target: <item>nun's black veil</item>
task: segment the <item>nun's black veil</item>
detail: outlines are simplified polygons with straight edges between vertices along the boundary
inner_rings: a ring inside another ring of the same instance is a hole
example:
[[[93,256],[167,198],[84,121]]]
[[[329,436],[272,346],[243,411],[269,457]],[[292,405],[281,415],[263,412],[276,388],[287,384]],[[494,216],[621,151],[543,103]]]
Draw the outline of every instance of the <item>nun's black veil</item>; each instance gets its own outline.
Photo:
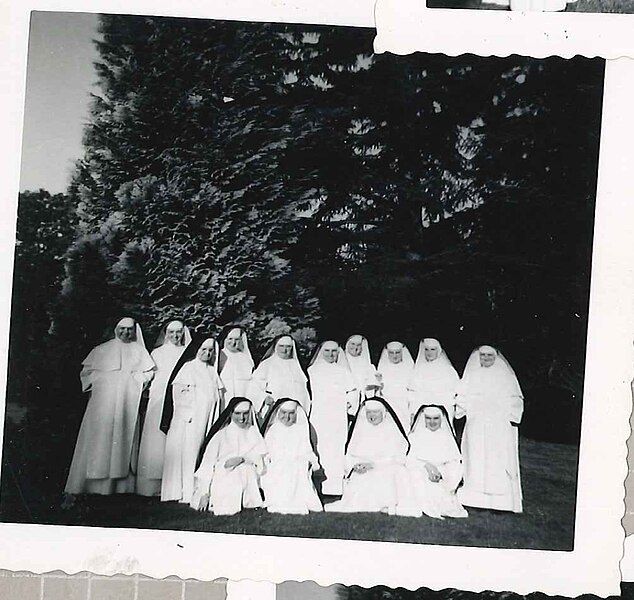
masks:
[[[453,425],[449,418],[448,412],[444,406],[435,404],[429,404],[425,405],[421,405],[416,412],[414,416],[410,430],[411,432],[415,426],[417,421],[423,413],[426,408],[438,408],[443,414],[449,426],[449,428],[458,448],[460,447],[458,440],[455,433]]]
[[[212,425],[207,434],[200,448],[196,463],[196,471],[202,462],[206,449],[210,441],[229,421],[234,408],[241,402],[248,402],[252,407],[252,403],[248,398],[242,397],[234,397],[229,402],[226,407]]]
[[[380,397],[376,396],[375,397],[367,398],[362,401],[351,425],[348,432],[348,437],[345,446],[345,452],[347,450],[360,414],[366,402],[371,401],[376,401],[381,403],[392,417],[399,431],[407,442],[408,446],[408,452],[410,445],[409,440],[401,422],[394,410],[386,400]]]
[[[283,403],[290,402],[294,402],[303,410],[304,410],[300,402],[292,398],[287,397],[278,399],[271,407],[267,413],[261,425],[260,430],[261,434],[264,435],[276,410],[278,410]]]
[[[167,434],[169,430],[173,416],[174,411],[173,390],[172,384],[177,374],[186,363],[196,358],[198,351],[205,340],[210,339],[215,339],[210,336],[204,336],[196,335],[184,350],[176,364],[168,380],[164,398],[162,416],[160,424],[160,430]],[[212,360],[214,363],[215,357]]]

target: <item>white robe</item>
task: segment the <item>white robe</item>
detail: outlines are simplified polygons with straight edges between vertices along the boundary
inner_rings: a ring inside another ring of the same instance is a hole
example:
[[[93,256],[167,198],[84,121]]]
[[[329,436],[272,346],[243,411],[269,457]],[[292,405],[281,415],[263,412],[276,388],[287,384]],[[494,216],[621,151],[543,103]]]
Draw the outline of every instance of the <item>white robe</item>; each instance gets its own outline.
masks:
[[[377,370],[367,357],[362,356],[352,356],[346,352],[346,357],[352,377],[355,383],[356,393],[354,399],[350,398],[352,400],[351,413],[355,414],[358,409],[360,402],[364,400],[368,395],[366,391],[367,386],[376,386],[380,384],[377,378]],[[369,395],[375,395],[374,391]]]
[[[269,395],[276,401],[282,398],[288,398],[298,401],[302,406],[307,414],[310,414],[310,398],[307,387],[307,379],[296,359],[283,359],[274,354],[262,361],[254,372],[247,397],[253,401],[255,411],[261,414],[265,397]]]
[[[160,496],[166,436],[160,429],[165,394],[168,381],[175,366],[186,346],[177,346],[167,341],[163,345],[153,350],[151,354],[157,368],[155,376],[150,386],[148,404],[141,437],[137,470],[136,492],[141,495],[148,496]]]
[[[337,363],[317,362],[308,368],[312,395],[312,408],[309,419],[316,435],[316,449],[326,478],[322,485],[322,494],[341,495],[343,491],[343,479],[345,475],[345,446],[348,435],[348,403],[355,406],[357,401],[355,383],[348,369]]]
[[[161,495],[161,500],[166,501],[176,500],[185,503],[190,503],[194,489],[194,474],[196,461],[205,437],[211,425],[220,413],[220,392],[222,385],[214,367],[195,359],[184,364],[173,381],[173,390],[174,412],[166,440]]]
[[[382,423],[376,426],[363,422],[362,439],[357,442],[354,430],[346,456],[346,472],[350,474],[345,483],[342,500],[324,506],[327,512],[381,512],[393,515],[409,515],[411,504],[411,486],[405,465],[407,448],[407,443],[387,414]],[[372,463],[373,468],[364,473],[357,473],[352,469],[357,463]],[[360,413],[356,420],[366,419],[365,414]],[[401,506],[407,509],[404,513]]]
[[[235,397],[248,397],[248,393],[253,371],[253,362],[250,356],[243,352],[233,352],[225,349],[221,352],[225,356],[225,361],[221,369],[220,376],[226,391],[225,396],[228,401]]]
[[[407,466],[412,484],[416,506],[421,512],[430,516],[445,516],[457,518],[468,517],[467,513],[457,499],[456,490],[463,476],[463,467],[460,452],[447,423],[443,417],[442,427],[435,431],[431,431],[425,427],[424,416],[421,415],[409,437],[411,446],[407,458]],[[431,464],[441,473],[442,479],[437,482],[431,482],[425,464]]]
[[[91,392],[80,428],[65,490],[69,494],[88,493],[100,494],[129,493],[134,492],[134,478],[131,474],[134,460],[134,445],[138,438],[138,418],[141,395],[144,387],[153,377],[154,363],[142,344],[136,342],[124,343],[116,338],[94,348],[84,360],[81,375],[82,391]]]
[[[208,495],[209,499],[207,508],[216,515],[235,515],[244,508],[258,508],[264,505],[259,489],[258,477],[265,471],[263,459],[267,450],[261,435],[254,424],[244,429],[230,422],[214,435],[209,442],[200,466],[195,474],[196,486],[191,506],[199,509],[203,496]],[[245,462],[233,468],[229,469],[224,466],[227,460],[238,456],[244,458]]]
[[[469,379],[461,381],[457,398],[456,418],[467,416],[461,446],[464,463],[464,485],[457,493],[461,503],[468,506],[522,513],[522,500],[518,448],[518,428],[512,424],[520,422],[523,410],[523,400],[518,386],[494,364],[490,367],[478,367]]]
[[[412,375],[414,369],[404,362],[394,364],[386,360],[384,365],[379,372],[382,376],[383,388],[380,395],[389,403],[399,418],[404,429],[408,430],[411,422],[410,397],[410,392],[408,388]]]
[[[455,414],[455,393],[459,378],[458,374],[449,361],[440,355],[436,360],[429,362],[424,359],[418,360],[408,387],[411,393],[409,407],[410,416],[412,419],[422,405],[436,405],[443,406],[447,411],[450,421],[452,425]],[[407,424],[409,427],[410,420]]]
[[[318,465],[318,461],[311,447],[307,422],[304,427],[298,423],[288,426],[276,421],[267,431],[264,438],[267,450],[265,461],[265,471],[261,478],[267,510],[274,513],[289,514],[307,514],[311,511],[318,512],[324,510],[311,478],[311,467]]]

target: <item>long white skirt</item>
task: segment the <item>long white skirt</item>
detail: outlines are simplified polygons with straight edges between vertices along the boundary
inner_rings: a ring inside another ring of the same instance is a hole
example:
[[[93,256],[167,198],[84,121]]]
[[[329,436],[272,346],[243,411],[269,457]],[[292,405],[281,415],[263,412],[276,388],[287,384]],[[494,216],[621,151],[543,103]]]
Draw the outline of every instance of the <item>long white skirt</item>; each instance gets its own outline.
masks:
[[[395,464],[376,465],[363,474],[352,472],[344,484],[343,496],[341,500],[325,506],[326,512],[380,512],[392,515],[401,514],[399,503],[409,506],[410,489],[407,471],[403,465]],[[403,514],[409,515],[409,511]]]
[[[461,467],[459,463],[455,469],[452,464],[445,465],[445,468],[438,467],[444,478],[439,482],[430,481],[426,468],[422,465],[410,465],[408,469],[413,493],[414,502],[412,516],[420,516],[424,514],[437,518],[441,517],[464,518],[468,516],[467,512],[457,499],[455,490],[460,480],[460,476],[457,472]]]
[[[141,437],[137,470],[136,492],[140,495],[147,496],[159,496],[161,492],[161,486],[166,440],[166,436],[160,429],[163,406],[163,396],[156,395],[151,393],[149,400]]]
[[[261,481],[265,497],[265,505],[269,512],[285,514],[298,514],[307,515],[309,511],[320,512],[323,508],[313,484],[308,461],[300,459],[278,460],[267,465],[266,474],[261,477]]]
[[[221,465],[216,466],[211,483],[209,509],[214,515],[233,515],[238,513],[244,508],[258,508],[264,506],[258,484],[258,479],[255,467],[250,463],[243,463],[232,469],[228,469]]]
[[[204,432],[197,423],[178,418],[174,418],[171,423],[166,442],[161,492],[161,501],[168,501],[176,500],[180,502],[190,504],[194,489],[194,474],[196,461],[204,436]]]

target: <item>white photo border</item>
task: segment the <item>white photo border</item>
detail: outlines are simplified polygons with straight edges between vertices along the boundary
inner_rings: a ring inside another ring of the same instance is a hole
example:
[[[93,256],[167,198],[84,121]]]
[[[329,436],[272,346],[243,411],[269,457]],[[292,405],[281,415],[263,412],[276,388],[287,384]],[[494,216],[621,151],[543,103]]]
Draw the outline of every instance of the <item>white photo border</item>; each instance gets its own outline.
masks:
[[[334,584],[441,589],[451,587],[471,591],[512,591],[524,594],[536,591],[567,596],[589,593],[605,596],[618,593],[624,534],[620,522],[624,512],[624,480],[627,472],[626,451],[631,403],[630,385],[634,355],[631,337],[634,327],[632,240],[634,236],[634,206],[631,183],[634,148],[630,139],[634,126],[633,112],[634,60],[623,59],[607,63],[596,214],[574,552],[451,547],[378,542],[311,539],[150,530],[15,524],[0,524],[0,568],[41,573],[59,569],[68,573],[87,571],[105,575],[139,573],[157,578],[174,575],[205,580],[220,578],[276,582],[312,580],[323,586]],[[0,279],[11,282],[17,204],[29,10],[54,10],[187,16],[252,21],[276,21],[371,26],[371,7],[367,2],[347,3],[336,0],[303,0],[267,2],[260,0],[195,0],[177,5],[162,1],[48,0],[19,3],[2,0],[0,18],[0,52],[9,59],[2,74],[2,112],[0,182],[5,220],[0,226]],[[0,352],[7,357],[11,288],[7,283],[0,290]],[[6,359],[0,362],[0,381],[6,382]]]
[[[453,56],[468,53],[484,56],[506,56],[517,54],[539,58],[557,55],[567,59],[577,55],[610,59],[634,56],[634,14],[570,12],[531,12],[467,9],[428,8],[425,0],[377,0],[375,16],[378,34],[376,44],[377,51],[388,51],[400,54],[407,54],[417,51],[447,54]]]

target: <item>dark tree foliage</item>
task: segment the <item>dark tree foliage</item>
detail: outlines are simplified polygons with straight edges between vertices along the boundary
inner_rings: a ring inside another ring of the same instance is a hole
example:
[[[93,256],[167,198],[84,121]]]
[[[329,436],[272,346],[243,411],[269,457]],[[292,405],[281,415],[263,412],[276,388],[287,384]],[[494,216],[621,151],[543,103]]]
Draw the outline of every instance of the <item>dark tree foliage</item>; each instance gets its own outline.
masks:
[[[77,207],[78,234],[69,251],[60,307],[53,328],[78,353],[85,353],[122,312],[140,318],[150,341],[166,318],[184,317],[193,328],[216,331],[227,323],[240,322],[250,330],[257,356],[276,333],[292,331],[306,357],[317,339],[361,331],[370,338],[375,358],[383,343],[397,337],[415,351],[419,337],[438,336],[459,370],[474,346],[485,342],[500,346],[518,372],[530,407],[557,406],[557,439],[575,439],[582,389],[603,62],[586,60],[456,57],[417,54],[405,57],[371,54],[373,31],[344,28],[232,23],[166,18],[108,16],[101,19],[99,85],[85,137],[85,151],[69,193]]]
[[[68,196],[63,194],[52,195],[41,188],[38,192],[27,191],[19,195],[16,231],[16,248],[15,252],[8,388],[8,401],[23,404],[33,399],[33,392],[41,390],[48,376],[47,362],[55,358],[50,355],[50,331],[52,315],[57,308],[60,287],[64,273],[65,253],[73,238],[76,219],[74,209]]]

